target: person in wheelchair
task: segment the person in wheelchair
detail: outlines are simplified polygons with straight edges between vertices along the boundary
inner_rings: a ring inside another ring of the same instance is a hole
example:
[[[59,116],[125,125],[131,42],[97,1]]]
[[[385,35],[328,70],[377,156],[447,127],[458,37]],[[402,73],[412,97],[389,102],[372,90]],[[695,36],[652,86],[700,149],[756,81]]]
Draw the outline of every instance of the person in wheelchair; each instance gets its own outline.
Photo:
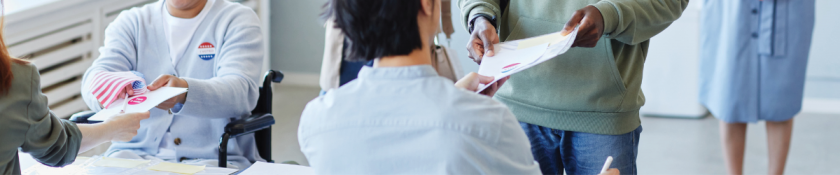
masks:
[[[147,89],[153,91],[163,87],[179,87],[188,88],[188,92],[172,98],[152,109],[150,119],[144,120],[136,136],[127,142],[113,143],[103,156],[140,159],[161,159],[165,161],[212,166],[218,166],[219,138],[224,132],[225,125],[238,118],[248,116],[257,103],[261,62],[265,55],[259,19],[254,11],[240,4],[222,0],[163,0],[124,11],[106,28],[104,46],[100,48],[100,55],[86,72],[83,79],[82,96],[91,110],[100,111],[104,105],[95,93],[102,72],[116,73],[132,71],[148,82]],[[230,139],[227,146],[227,167],[245,169],[256,161],[264,161],[257,153],[253,133]],[[132,86],[115,90],[133,96]]]
[[[334,15],[335,23],[350,41],[346,59],[353,61],[366,61],[378,59],[378,67],[363,67],[355,80],[335,89],[331,89],[308,103],[301,116],[298,135],[301,150],[317,174],[540,174],[539,166],[532,155],[529,141],[514,115],[506,106],[490,98],[497,88],[492,88],[483,95],[474,93],[480,83],[488,83],[494,79],[471,73],[453,85],[452,81],[439,75],[431,65],[432,43],[440,22],[440,0],[333,0],[327,6],[327,15]]]

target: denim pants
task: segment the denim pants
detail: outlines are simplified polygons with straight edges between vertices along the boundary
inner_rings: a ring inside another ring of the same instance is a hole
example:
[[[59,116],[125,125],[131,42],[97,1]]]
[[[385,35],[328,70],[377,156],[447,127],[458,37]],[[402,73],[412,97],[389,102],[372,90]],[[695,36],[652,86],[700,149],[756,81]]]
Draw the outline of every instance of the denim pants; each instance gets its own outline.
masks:
[[[521,127],[523,128],[529,138],[532,148],[532,153],[537,162],[539,162],[541,170],[543,174],[563,174],[564,168],[566,173],[572,175],[590,175],[599,174],[608,156],[613,156],[613,160],[609,168],[617,168],[623,174],[636,174],[636,161],[638,150],[639,137],[642,130],[641,126],[628,133],[619,135],[606,135],[578,132],[558,130],[527,123],[520,122]]]

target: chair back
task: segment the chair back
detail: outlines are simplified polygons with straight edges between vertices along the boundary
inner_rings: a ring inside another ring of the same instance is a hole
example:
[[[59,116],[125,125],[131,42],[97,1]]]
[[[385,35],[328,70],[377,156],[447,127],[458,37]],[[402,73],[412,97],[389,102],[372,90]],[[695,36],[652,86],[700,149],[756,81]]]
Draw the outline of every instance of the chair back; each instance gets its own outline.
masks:
[[[258,101],[256,107],[252,110],[252,114],[267,113],[272,113],[272,100],[273,95],[272,88],[272,83],[279,83],[283,80],[284,76],[282,72],[274,70],[269,70],[265,75],[263,84],[259,90],[259,96]],[[271,158],[271,127],[258,131],[257,130],[254,134],[256,144],[259,155],[264,159],[269,162],[274,162]]]

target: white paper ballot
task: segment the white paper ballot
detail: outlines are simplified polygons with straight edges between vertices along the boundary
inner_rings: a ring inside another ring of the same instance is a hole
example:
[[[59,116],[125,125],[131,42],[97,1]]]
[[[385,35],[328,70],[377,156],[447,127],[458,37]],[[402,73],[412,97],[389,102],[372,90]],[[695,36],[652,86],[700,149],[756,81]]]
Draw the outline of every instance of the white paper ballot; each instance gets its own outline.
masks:
[[[490,83],[486,84],[480,84],[477,93],[481,92],[489,85],[503,78],[524,70],[551,59],[566,52],[571,47],[579,28],[575,28],[572,32],[565,36],[557,32],[525,39],[511,41],[499,43],[494,45],[496,55],[489,57],[484,57],[479,67],[478,74],[486,76],[492,76],[496,79]]]
[[[149,91],[142,95],[133,96],[128,99],[128,103],[125,102],[125,99],[119,99],[114,101],[111,106],[107,109],[102,110],[98,112],[93,116],[87,120],[103,121],[112,116],[119,114],[123,108],[123,106],[127,104],[125,113],[140,112],[144,112],[150,110],[159,104],[173,97],[183,93],[187,92],[187,88],[167,87],[162,87],[158,89],[153,91]]]
[[[280,164],[261,162],[258,161],[246,169],[242,171],[239,175],[254,175],[275,174],[280,175],[284,174],[295,175],[315,175],[314,169],[304,166],[296,165]]]

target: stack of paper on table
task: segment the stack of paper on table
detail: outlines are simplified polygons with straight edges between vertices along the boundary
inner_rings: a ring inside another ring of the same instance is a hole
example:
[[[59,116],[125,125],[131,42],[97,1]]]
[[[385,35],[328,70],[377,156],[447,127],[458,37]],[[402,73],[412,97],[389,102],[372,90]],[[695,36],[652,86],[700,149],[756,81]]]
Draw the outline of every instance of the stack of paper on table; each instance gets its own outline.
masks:
[[[126,159],[96,156],[92,157],[83,157],[79,156],[73,164],[62,167],[50,167],[39,163],[26,168],[21,173],[25,175],[36,175],[69,174],[112,175],[116,174],[123,175],[182,175],[186,174],[203,175],[230,175],[238,171],[238,169],[211,167],[206,167],[203,165],[191,165],[179,163],[175,163],[158,160]]]
[[[494,50],[496,54],[492,57],[488,56],[482,58],[481,63],[479,67],[478,74],[486,76],[492,76],[496,79],[487,85],[481,84],[477,93],[483,91],[489,85],[503,78],[524,70],[546,61],[566,52],[571,47],[579,28],[575,28],[572,32],[565,36],[558,32],[548,34],[530,38],[499,43],[494,45]]]
[[[161,162],[148,168],[149,170],[170,172],[182,174],[194,174],[204,170],[205,166],[204,165],[200,166],[183,164],[177,163],[163,162]]]
[[[132,168],[149,163],[151,161],[149,160],[124,159],[118,158],[103,157],[101,160],[99,160],[92,165],[97,166],[112,167],[127,168]]]
[[[284,174],[293,175],[315,175],[314,169],[310,167],[302,166],[298,165],[278,164],[262,162],[256,162],[248,168],[238,174],[241,175],[254,175],[275,174],[280,175]]]
[[[125,113],[139,112],[143,112],[148,111],[156,106],[161,103],[173,97],[183,93],[187,92],[187,88],[167,87],[162,87],[158,89],[153,91],[149,91],[143,95],[139,95],[128,98],[128,103],[125,102],[126,99],[119,99],[113,102],[111,106],[107,109],[98,112],[93,116],[87,120],[103,121],[112,116],[119,114],[123,108],[123,106],[127,104]]]

